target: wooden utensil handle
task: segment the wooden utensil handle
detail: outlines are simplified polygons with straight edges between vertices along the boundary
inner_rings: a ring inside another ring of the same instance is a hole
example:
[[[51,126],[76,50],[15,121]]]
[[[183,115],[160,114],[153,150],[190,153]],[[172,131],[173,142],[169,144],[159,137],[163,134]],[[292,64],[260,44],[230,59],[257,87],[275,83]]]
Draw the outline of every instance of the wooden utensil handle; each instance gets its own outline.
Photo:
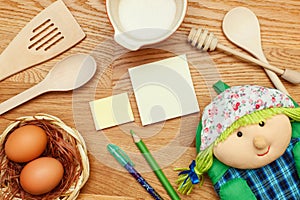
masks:
[[[1,115],[10,110],[26,102],[43,93],[46,91],[44,85],[46,85],[42,82],[40,82],[40,83],[36,85],[13,97],[5,101],[0,104],[0,115]]]
[[[218,44],[217,47],[218,48],[226,52],[234,55],[244,60],[249,61],[263,67],[264,68],[272,71],[280,75],[282,75],[284,72],[285,71],[276,67],[261,61],[251,56],[247,55],[235,50],[225,46],[221,44]]]
[[[7,56],[6,57],[5,49],[4,51],[0,56],[0,81],[1,81],[18,72],[18,69],[15,69],[17,65],[15,62],[18,58],[14,58]]]
[[[261,66],[265,69],[265,71],[276,88],[288,95],[289,95],[288,91],[286,89],[283,84],[280,80],[276,73],[280,75],[286,80],[290,82],[295,83],[291,76],[287,76],[283,77],[282,75],[284,74],[285,70],[280,69],[269,64],[265,62],[263,62],[253,57],[247,55],[235,50],[229,48],[223,45],[219,44],[216,47],[224,51],[232,54],[240,58],[251,62]]]
[[[283,74],[280,76],[284,79],[287,80],[292,83],[296,84],[300,84],[300,73],[297,71],[292,70],[288,69],[285,69]]]
[[[289,92],[287,90],[280,79],[278,75],[277,77],[277,74],[272,71],[268,70],[269,69],[264,69],[269,78],[275,87],[276,88],[287,95],[291,96],[290,95]]]

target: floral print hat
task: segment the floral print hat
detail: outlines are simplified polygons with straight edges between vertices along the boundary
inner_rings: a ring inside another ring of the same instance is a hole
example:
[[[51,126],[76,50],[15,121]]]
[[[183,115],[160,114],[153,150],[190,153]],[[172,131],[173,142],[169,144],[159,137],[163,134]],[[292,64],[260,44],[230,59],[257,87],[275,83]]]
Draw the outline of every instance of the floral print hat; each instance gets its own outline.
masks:
[[[252,113],[256,111],[274,107],[284,107],[291,108],[295,107],[293,101],[286,95],[278,90],[264,87],[260,86],[250,85],[244,86],[237,86],[231,87],[227,89],[216,97],[205,109],[203,113],[202,119],[201,142],[200,151],[204,150],[212,144],[225,130],[231,126],[233,122],[244,116]]]

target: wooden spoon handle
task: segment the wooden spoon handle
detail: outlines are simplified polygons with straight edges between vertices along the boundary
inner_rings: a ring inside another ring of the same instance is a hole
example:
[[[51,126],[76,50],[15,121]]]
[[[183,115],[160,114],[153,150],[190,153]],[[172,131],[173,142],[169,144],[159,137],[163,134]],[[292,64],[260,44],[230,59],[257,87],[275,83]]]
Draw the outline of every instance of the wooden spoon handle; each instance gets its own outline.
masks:
[[[0,104],[0,115],[1,115],[10,110],[28,101],[41,94],[46,92],[45,85],[43,81],[38,84],[9,99],[5,101]]]
[[[277,89],[289,96],[290,96],[289,92],[287,90],[277,74],[272,71],[265,69],[264,69],[269,78],[275,87]]]
[[[249,61],[263,67],[264,68],[272,71],[280,75],[283,75],[284,72],[285,71],[276,67],[261,61],[251,56],[247,55],[235,50],[225,46],[221,44],[218,44],[217,47],[218,48],[226,52],[234,55],[244,60]]]
[[[269,64],[261,61],[257,59],[232,49],[220,44],[218,44],[217,47],[218,48],[224,51],[234,55],[241,58],[242,59],[246,60],[261,66],[267,70],[269,70],[278,74],[284,79],[289,82],[295,84],[299,84],[300,82],[300,74],[298,71],[287,69],[283,70]],[[275,73],[274,76],[276,76]],[[286,93],[288,94],[287,91]],[[286,91],[285,89],[284,91]]]

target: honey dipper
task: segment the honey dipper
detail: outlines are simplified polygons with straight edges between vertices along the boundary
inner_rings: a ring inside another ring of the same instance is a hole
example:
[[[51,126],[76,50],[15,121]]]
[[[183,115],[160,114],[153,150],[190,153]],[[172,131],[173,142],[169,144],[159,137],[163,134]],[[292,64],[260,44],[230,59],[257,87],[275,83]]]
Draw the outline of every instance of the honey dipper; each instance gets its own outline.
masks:
[[[290,82],[295,84],[299,84],[300,82],[300,74],[298,71],[287,69],[281,69],[271,65],[263,62],[250,56],[245,54],[218,43],[218,40],[216,36],[211,32],[210,33],[207,29],[197,28],[199,29],[193,28],[192,28],[188,36],[188,42],[193,46],[197,48],[198,49],[205,51],[213,51],[218,48],[226,52],[236,56],[247,61],[249,61],[258,65],[259,65],[264,68],[272,71],[276,73],[282,77],[284,79]]]

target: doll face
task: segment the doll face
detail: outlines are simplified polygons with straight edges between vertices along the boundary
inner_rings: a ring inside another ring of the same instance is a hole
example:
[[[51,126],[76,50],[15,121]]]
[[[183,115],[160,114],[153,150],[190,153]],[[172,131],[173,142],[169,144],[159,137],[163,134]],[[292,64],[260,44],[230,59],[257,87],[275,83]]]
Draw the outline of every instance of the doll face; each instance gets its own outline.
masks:
[[[216,158],[225,164],[232,167],[242,169],[253,169],[262,167],[270,163],[280,157],[285,151],[290,142],[292,131],[291,125],[289,119],[286,115],[280,114],[254,125],[245,126],[240,128],[230,135],[225,141],[221,142],[214,147],[214,154]]]

